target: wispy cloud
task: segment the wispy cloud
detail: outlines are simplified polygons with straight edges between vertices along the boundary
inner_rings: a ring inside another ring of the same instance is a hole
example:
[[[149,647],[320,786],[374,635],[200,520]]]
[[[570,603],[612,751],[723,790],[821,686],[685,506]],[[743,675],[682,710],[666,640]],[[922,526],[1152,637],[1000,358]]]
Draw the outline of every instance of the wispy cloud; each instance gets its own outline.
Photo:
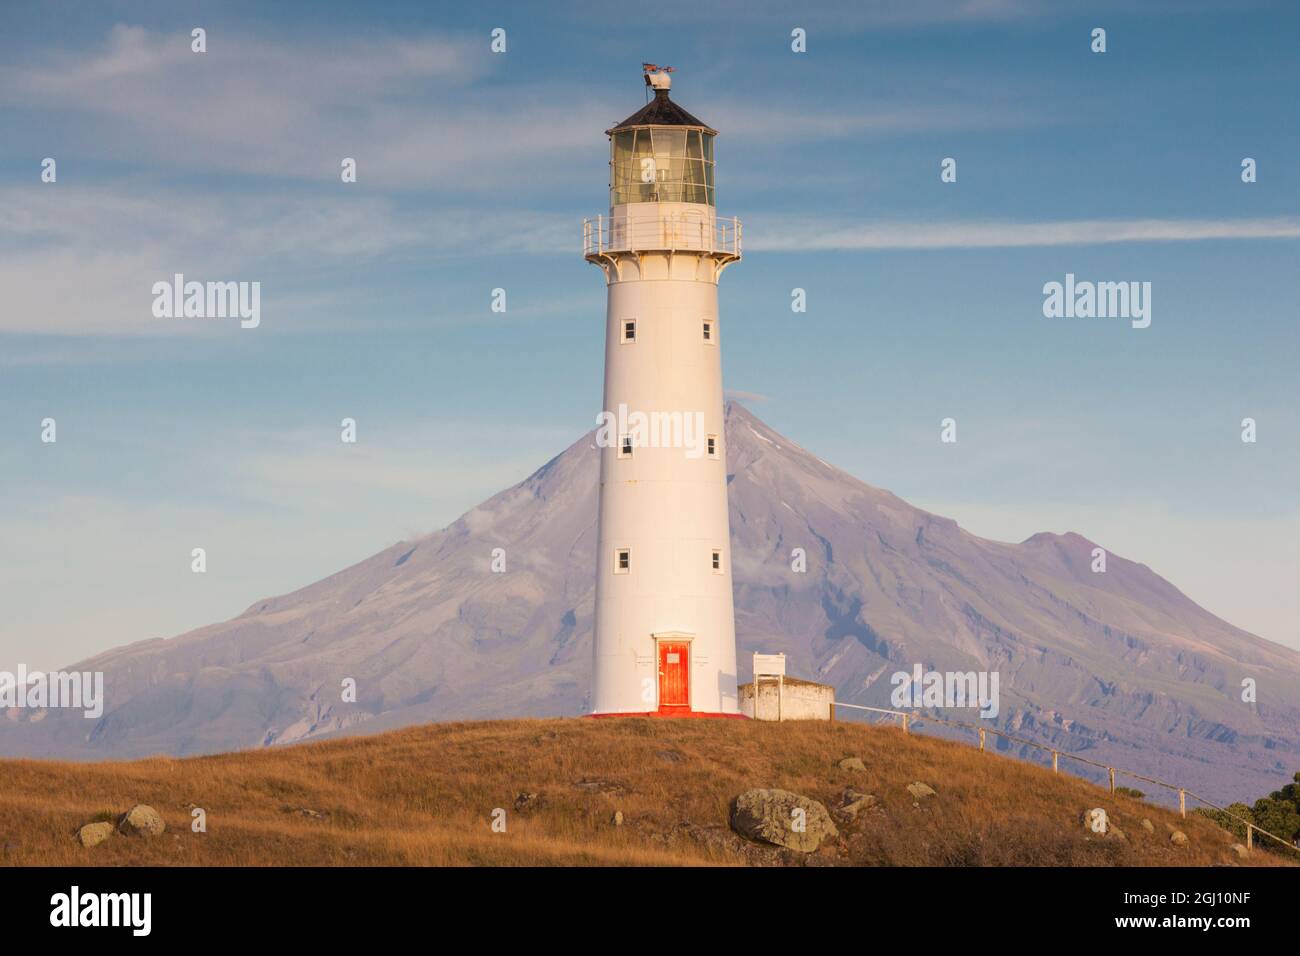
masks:
[[[361,419],[356,444],[343,444],[334,428],[280,432],[244,432],[232,437],[227,445],[257,449],[236,463],[213,459],[207,467],[228,476],[221,484],[276,510],[334,511],[348,506],[357,490],[404,496],[411,502],[430,501],[436,484],[438,500],[457,498],[471,503],[487,489],[503,489],[527,476],[552,450],[574,440],[573,428],[537,426],[522,422],[377,425]],[[453,450],[480,448],[488,434],[496,444],[518,450],[510,455],[487,458]]]
[[[254,280],[263,282],[264,315],[309,313],[319,322],[355,302],[355,291],[321,278],[322,269],[355,267],[371,260],[479,254],[576,255],[578,228],[576,216],[520,209],[439,208],[436,215],[387,197],[357,194],[344,201],[326,202],[315,192],[269,196],[246,194],[228,198],[166,190],[125,191],[60,184],[53,187],[0,189],[0,286],[6,290],[6,309],[0,313],[0,332],[119,335],[220,335],[221,323],[158,319],[151,316],[152,284],[180,272],[200,280]],[[1300,218],[1076,220],[1045,222],[957,221],[896,221],[866,222],[793,216],[756,216],[745,221],[748,251],[775,252],[970,249],[1221,240],[1300,239]]]
[[[768,101],[757,107],[751,102],[721,101],[709,107],[707,120],[726,135],[728,141],[758,141],[765,145],[784,143],[806,146],[809,141],[826,141],[940,130],[945,131],[980,130],[1040,125],[1047,121],[1023,106],[1012,109],[979,104],[942,105],[911,101],[862,104],[823,109],[792,102]]]
[[[342,40],[278,42],[254,34],[214,33],[204,55],[190,52],[190,35],[117,24],[96,49],[39,49],[27,61],[0,66],[0,107],[41,111],[41,149],[58,142],[61,158],[109,160],[146,169],[153,179],[166,172],[218,171],[297,182],[338,182],[342,158],[356,159],[359,179],[367,189],[493,195],[542,178],[549,187],[588,185],[590,169],[573,160],[599,154],[604,147],[599,132],[627,115],[629,98],[561,74],[543,81],[491,82],[504,60],[491,55],[481,37],[429,35]],[[1018,96],[1014,107],[990,105],[987,86],[980,99],[946,96],[934,103],[907,92],[856,96],[852,102],[812,102],[774,92],[757,108],[751,100],[714,96],[708,117],[736,141],[777,145],[918,132],[1032,125],[1042,122]]]
[[[0,68],[0,105],[41,110],[56,139],[77,155],[144,164],[151,168],[214,169],[299,180],[338,180],[342,157],[354,157],[363,182],[395,188],[434,186],[449,191],[501,188],[501,169],[559,151],[571,155],[611,118],[588,96],[549,98],[543,92],[491,85],[466,92],[489,73],[494,61],[481,38],[431,35],[313,42],[309,37],[292,46],[251,35],[213,34],[206,54],[192,54],[187,32],[164,33],[118,24],[99,50],[43,52],[32,61]]]
[[[1178,219],[1066,220],[1046,222],[963,221],[912,222],[890,221],[859,223],[798,217],[756,217],[746,223],[746,249],[780,252],[1023,247],[1109,244],[1113,243],[1283,239],[1300,238],[1300,219],[1285,217],[1240,219]]]
[[[180,272],[196,280],[262,281],[264,309],[320,311],[334,297],[335,280],[321,278],[321,268],[355,266],[380,257],[552,252],[577,255],[580,234],[576,218],[521,210],[438,208],[436,216],[382,196],[358,194],[328,203],[313,191],[272,196],[241,194],[231,197],[163,189],[125,191],[61,184],[0,190],[0,288],[5,289],[5,308],[0,311],[0,331],[52,334],[218,334],[220,323],[158,319],[152,316],[152,285]]]
[[[788,4],[754,2],[750,0],[726,0],[718,3],[702,4],[688,0],[670,0],[655,7],[658,13],[667,20],[683,18],[704,22],[751,22],[811,25],[813,29],[833,30],[836,37],[872,28],[904,28],[953,23],[1001,22],[1070,14],[1102,6],[1095,0],[873,0],[869,3],[832,5],[825,10],[810,6],[800,8],[794,18]]]

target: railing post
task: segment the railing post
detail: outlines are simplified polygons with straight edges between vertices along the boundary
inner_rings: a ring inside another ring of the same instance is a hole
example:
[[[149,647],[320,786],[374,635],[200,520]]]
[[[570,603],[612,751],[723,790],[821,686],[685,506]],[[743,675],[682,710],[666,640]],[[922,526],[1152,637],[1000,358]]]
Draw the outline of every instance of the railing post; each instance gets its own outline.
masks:
[[[1058,752],[1054,750],[1052,752],[1052,768],[1054,773],[1059,773],[1058,766]]]
[[[979,749],[982,753],[985,749],[985,729],[980,727],[979,732]]]
[[[903,729],[905,734],[909,733],[909,715],[905,713],[902,715],[903,719]]]
[[[1186,791],[1180,788],[1179,793],[1179,799],[1180,815],[1185,818],[1186,816],[1186,800],[1185,802]]]
[[[1253,849],[1253,825],[1247,822],[1247,847],[1248,851]]]
[[[1114,795],[1115,791],[1115,774],[1116,772],[1114,768],[1108,768],[1109,774],[1109,786],[1111,794]]]

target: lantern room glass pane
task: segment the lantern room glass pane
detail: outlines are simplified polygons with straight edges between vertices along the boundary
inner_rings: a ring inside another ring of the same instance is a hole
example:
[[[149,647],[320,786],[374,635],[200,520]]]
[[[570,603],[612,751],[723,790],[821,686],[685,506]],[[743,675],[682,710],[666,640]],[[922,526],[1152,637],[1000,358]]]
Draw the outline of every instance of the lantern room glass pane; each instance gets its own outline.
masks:
[[[684,202],[713,205],[713,136],[698,129],[654,127],[645,127],[615,132],[611,137],[611,205],[646,202]]]
[[[651,133],[649,129],[634,130],[635,140],[630,167],[630,180],[632,184],[631,202],[655,202],[654,189],[656,173]]]

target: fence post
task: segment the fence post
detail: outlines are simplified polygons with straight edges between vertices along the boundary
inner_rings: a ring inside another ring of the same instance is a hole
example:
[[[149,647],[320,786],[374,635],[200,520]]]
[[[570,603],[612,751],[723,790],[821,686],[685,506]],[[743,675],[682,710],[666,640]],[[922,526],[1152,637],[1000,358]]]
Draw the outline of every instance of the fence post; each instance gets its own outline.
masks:
[[[1186,810],[1185,799],[1186,791],[1180,788],[1179,793],[1179,799],[1180,813],[1182,817],[1186,818]]]
[[[902,715],[903,723],[903,729],[905,734],[909,733],[909,716],[906,712]]]
[[[1109,774],[1109,781],[1110,791],[1112,795],[1115,793],[1115,774],[1116,772],[1114,768],[1108,768]]]
[[[985,749],[985,729],[980,727],[979,732],[979,749],[982,753]]]
[[[1247,847],[1248,851],[1253,849],[1253,825],[1247,822]]]
[[[1059,755],[1057,751],[1053,750],[1052,753],[1052,767],[1054,773],[1058,773],[1058,757]]]

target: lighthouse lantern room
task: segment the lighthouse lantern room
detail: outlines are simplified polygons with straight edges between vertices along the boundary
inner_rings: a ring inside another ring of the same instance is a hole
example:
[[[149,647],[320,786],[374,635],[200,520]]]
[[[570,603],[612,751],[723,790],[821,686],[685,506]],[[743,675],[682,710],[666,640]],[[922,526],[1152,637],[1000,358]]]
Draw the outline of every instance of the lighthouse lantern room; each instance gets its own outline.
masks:
[[[592,711],[593,715],[738,716],[738,708],[721,364],[722,331],[716,290],[722,270],[741,257],[741,227],[737,219],[720,219],[715,212],[714,130],[670,100],[671,69],[644,64],[645,80],[654,97],[639,111],[607,131],[610,141],[610,211],[584,222],[584,255],[603,270],[608,292],[603,417],[617,426],[599,445],[600,481]]]

